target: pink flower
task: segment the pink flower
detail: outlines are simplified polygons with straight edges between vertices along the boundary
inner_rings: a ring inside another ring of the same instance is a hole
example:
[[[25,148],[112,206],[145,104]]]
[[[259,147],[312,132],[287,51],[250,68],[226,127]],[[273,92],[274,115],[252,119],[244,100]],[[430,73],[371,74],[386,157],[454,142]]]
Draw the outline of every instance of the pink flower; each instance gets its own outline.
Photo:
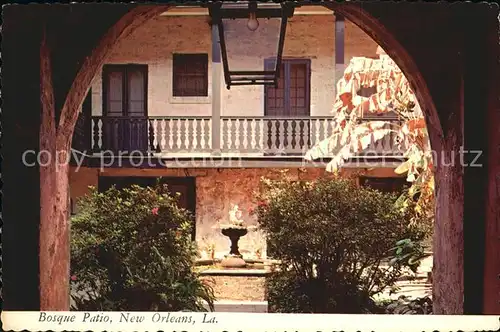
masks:
[[[73,281],[76,281],[77,279],[76,275],[72,275],[70,279]]]
[[[259,201],[258,204],[259,207],[262,207],[265,206],[263,207],[267,206],[267,202],[263,201]]]
[[[156,207],[152,209],[152,214],[154,215],[158,215],[159,208],[157,207]]]

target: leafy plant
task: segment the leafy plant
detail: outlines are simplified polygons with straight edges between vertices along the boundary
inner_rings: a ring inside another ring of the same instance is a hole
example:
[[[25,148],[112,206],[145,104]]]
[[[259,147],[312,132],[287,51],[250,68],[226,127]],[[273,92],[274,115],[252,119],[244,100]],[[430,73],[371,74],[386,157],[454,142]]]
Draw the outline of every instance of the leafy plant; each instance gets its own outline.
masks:
[[[423,249],[422,245],[420,243],[416,243],[410,239],[404,239],[397,242],[396,243],[395,247],[391,248],[389,252],[393,252],[392,257],[389,262],[390,265],[398,264],[402,264],[409,267],[413,272],[417,272],[418,267],[422,259],[430,256],[430,254],[426,254]]]
[[[412,183],[410,190],[397,201],[400,208],[406,208],[411,205],[416,209],[415,221],[433,218],[434,210],[434,183],[432,154],[424,117],[416,97],[403,73],[390,57],[385,54],[381,54],[379,59],[373,59],[362,57],[353,57],[337,85],[338,93],[333,108],[333,115],[335,119],[332,135],[311,148],[304,157],[308,160],[313,160],[327,156],[332,158],[326,169],[331,172],[336,172],[342,167],[344,163],[358,153],[369,148],[371,144],[385,138],[390,134],[395,142],[395,147],[400,149],[406,159],[394,172],[407,175],[407,181]],[[360,96],[360,89],[374,86],[375,92],[369,96]],[[391,115],[393,119],[389,121],[380,115]],[[410,204],[410,202],[415,200],[417,204]]]
[[[261,202],[256,209],[260,228],[267,236],[268,246],[274,253],[273,257],[281,261],[277,272],[271,275],[268,280],[268,293],[271,311],[280,312],[343,313],[358,313],[369,312],[375,307],[373,296],[394,285],[397,279],[414,264],[408,264],[408,260],[402,259],[388,262],[393,257],[395,244],[401,239],[411,239],[414,250],[418,249],[420,242],[426,235],[424,230],[409,221],[414,213],[412,209],[400,210],[395,205],[396,196],[379,192],[369,188],[359,187],[353,179],[335,177],[331,179],[323,178],[313,182],[294,181],[283,179],[274,181],[264,180],[264,191],[258,198]]]
[[[401,295],[397,300],[391,301],[383,306],[381,313],[392,314],[420,314],[418,315],[432,314],[432,307],[433,303],[431,298],[427,297],[412,299],[403,295]]]
[[[95,188],[80,203],[79,214],[72,219],[71,264],[74,310],[121,310],[205,311],[204,302],[213,310],[214,293],[210,285],[204,283],[193,270],[197,253],[196,248],[191,239],[191,216],[187,211],[178,207],[176,197],[171,195],[165,185],[158,185],[152,189],[133,186],[129,189],[118,190],[114,188],[100,194]]]

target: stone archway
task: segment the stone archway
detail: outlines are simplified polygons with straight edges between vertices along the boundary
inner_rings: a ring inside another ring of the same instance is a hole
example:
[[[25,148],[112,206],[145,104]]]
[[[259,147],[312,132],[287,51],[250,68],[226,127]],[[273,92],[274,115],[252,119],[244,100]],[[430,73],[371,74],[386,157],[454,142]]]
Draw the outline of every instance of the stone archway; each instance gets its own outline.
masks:
[[[44,42],[41,48],[41,65],[43,114],[41,132],[41,149],[52,151],[69,151],[72,136],[77,117],[77,111],[83,100],[95,75],[104,62],[113,45],[118,38],[131,32],[149,19],[162,12],[168,10],[169,6],[138,6],[125,15],[102,37],[98,47],[91,52],[76,75],[61,112],[59,123],[55,123],[50,64],[48,60],[50,55]],[[452,313],[459,314],[463,312],[463,188],[461,167],[441,167],[437,162],[437,199],[440,204],[437,213],[434,247],[435,255],[434,296],[436,300],[436,313]],[[41,276],[41,310],[66,310],[69,306],[67,290],[69,274],[69,226],[67,221],[68,199],[68,168],[58,169],[41,166],[40,176],[41,184],[40,254]],[[449,126],[444,131],[424,77],[420,73],[414,60],[388,29],[370,13],[356,4],[337,4],[333,3],[326,6],[340,13],[359,26],[378,43],[382,46],[401,68],[414,88],[425,113],[433,149],[439,152],[452,150],[461,145],[463,134],[460,128],[461,123],[459,119],[452,118]]]
[[[436,219],[434,229],[433,252],[433,284],[434,314],[458,314],[463,313],[463,297],[464,291],[463,268],[463,205],[464,201],[462,181],[456,181],[462,177],[462,171],[460,165],[456,162],[457,167],[448,167],[440,160],[434,161],[436,167]],[[325,6],[336,11],[344,16],[359,27],[380,45],[402,70],[415,92],[421,107],[424,112],[432,148],[438,156],[442,156],[444,151],[455,151],[461,144],[462,134],[458,127],[444,134],[436,108],[425,80],[419,71],[414,59],[396,39],[392,33],[385,28],[383,24],[366,11],[360,6],[355,6],[330,4]],[[447,242],[442,242],[445,238]]]
[[[69,163],[60,164],[60,159],[65,160],[70,153],[71,143],[75,125],[78,117],[78,111],[90,87],[92,80],[104,63],[113,46],[120,37],[131,33],[149,19],[167,10],[171,6],[139,6],[132,9],[118,20],[101,38],[98,45],[84,61],[73,81],[60,112],[56,112],[54,98],[54,92],[50,49],[46,32],[42,32],[40,51],[40,81],[42,111],[40,133],[40,151],[48,151],[49,160],[45,160],[40,166],[40,309],[45,311],[58,310],[69,310],[69,296],[68,292],[70,260],[70,240],[68,216],[69,204]],[[57,123],[56,113],[61,114]]]

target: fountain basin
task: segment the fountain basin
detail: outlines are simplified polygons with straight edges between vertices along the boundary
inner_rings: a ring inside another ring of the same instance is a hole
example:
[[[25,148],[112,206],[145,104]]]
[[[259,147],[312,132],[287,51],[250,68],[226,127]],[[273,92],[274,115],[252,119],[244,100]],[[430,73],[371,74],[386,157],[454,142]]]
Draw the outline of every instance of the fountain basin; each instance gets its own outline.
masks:
[[[222,234],[228,237],[231,242],[231,246],[229,254],[222,260],[221,265],[226,268],[241,268],[246,266],[246,262],[243,260],[242,256],[239,251],[238,246],[238,242],[241,237],[247,234],[248,230],[242,227],[228,227],[221,230]]]

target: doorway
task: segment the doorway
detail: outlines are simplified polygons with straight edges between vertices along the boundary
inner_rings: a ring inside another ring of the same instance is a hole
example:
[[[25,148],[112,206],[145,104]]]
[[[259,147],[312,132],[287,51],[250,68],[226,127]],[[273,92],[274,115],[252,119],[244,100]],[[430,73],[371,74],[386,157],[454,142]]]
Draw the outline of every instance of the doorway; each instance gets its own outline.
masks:
[[[102,75],[103,83],[102,91],[103,101],[102,136],[103,150],[107,151],[120,152],[123,154],[128,154],[134,151],[146,152],[148,145],[147,95],[147,77],[148,69],[147,65],[131,64],[109,64],[104,66]]]
[[[311,63],[311,59],[283,59],[280,70],[277,87],[273,86],[266,86],[264,91],[264,145],[269,154],[301,155],[310,145],[310,103]],[[274,59],[266,59],[264,63],[265,70],[271,70],[274,66]]]

